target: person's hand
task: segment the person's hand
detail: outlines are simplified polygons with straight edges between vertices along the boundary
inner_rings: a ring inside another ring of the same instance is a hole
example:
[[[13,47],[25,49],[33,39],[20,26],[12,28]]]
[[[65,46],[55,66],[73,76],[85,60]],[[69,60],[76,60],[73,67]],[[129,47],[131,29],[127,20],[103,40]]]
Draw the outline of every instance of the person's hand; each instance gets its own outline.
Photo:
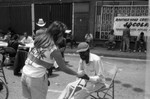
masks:
[[[78,72],[78,76],[77,74],[78,78],[79,78],[87,80],[89,80],[88,74],[87,76],[83,71]]]
[[[82,79],[89,80],[90,79],[88,75],[86,74],[85,73],[82,77],[78,77]]]
[[[84,76],[85,73],[83,71],[79,71],[78,73],[77,71],[77,77],[79,78],[83,76]]]

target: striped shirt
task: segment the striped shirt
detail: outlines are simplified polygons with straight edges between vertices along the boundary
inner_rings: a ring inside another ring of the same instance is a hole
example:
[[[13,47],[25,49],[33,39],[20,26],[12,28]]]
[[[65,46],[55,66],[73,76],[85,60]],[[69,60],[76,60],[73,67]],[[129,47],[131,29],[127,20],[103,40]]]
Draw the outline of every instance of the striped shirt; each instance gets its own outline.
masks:
[[[49,67],[53,66],[54,60],[55,59],[51,57],[51,53],[58,48],[54,45],[52,48],[40,49],[40,52],[38,49],[38,52],[35,48],[30,51],[28,57],[25,62],[25,66],[23,68],[23,73],[31,77],[35,77],[36,78],[44,76],[46,73],[47,68],[51,68]]]

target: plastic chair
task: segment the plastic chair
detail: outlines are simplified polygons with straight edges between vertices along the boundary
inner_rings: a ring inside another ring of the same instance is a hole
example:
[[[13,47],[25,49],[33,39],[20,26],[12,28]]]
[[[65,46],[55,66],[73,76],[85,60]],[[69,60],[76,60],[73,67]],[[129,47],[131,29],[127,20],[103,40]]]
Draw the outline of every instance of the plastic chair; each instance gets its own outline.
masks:
[[[115,87],[114,83],[116,75],[117,75],[118,69],[114,64],[107,62],[102,61],[104,62],[102,62],[104,70],[104,75],[106,78],[106,83],[104,87],[98,90],[97,90],[90,95],[92,98],[93,99],[108,99],[109,96],[109,99],[110,99],[110,97],[113,99],[114,99],[114,95]],[[96,94],[96,95],[93,94],[97,93]]]
[[[3,66],[4,65],[3,62],[3,56],[4,55],[0,54],[0,73],[1,73],[0,77],[3,77],[4,80],[6,84],[7,84],[7,83],[4,71]]]

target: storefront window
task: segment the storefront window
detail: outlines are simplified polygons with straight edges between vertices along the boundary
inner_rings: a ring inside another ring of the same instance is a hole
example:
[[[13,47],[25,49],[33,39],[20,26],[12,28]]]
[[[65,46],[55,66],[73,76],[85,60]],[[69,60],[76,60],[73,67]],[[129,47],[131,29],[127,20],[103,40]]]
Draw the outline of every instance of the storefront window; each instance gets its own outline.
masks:
[[[96,26],[95,30],[96,34],[95,36],[97,36],[94,38],[98,38],[103,40],[107,39],[108,32],[112,29],[113,29],[114,23],[114,18],[118,16],[148,16],[148,1],[119,1],[114,2],[112,1],[113,2],[103,1],[104,2],[100,1],[101,2],[97,2],[97,9],[96,22]],[[118,37],[116,38],[119,40],[122,38]]]

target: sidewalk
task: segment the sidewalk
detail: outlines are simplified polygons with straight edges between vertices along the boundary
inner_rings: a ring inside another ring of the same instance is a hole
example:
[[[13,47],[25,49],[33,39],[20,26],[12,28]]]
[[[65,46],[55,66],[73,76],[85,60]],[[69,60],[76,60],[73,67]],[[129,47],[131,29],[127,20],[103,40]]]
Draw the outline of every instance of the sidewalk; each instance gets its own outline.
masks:
[[[93,47],[95,48],[91,49],[91,52],[96,54],[100,56],[115,57],[123,58],[127,58],[142,59],[146,59],[146,53],[142,52],[121,52],[117,49],[112,51],[113,50],[107,50],[106,48],[102,47]],[[72,48],[74,49],[68,48],[67,47],[65,53],[73,53],[77,54],[76,50],[78,49],[76,48]]]

